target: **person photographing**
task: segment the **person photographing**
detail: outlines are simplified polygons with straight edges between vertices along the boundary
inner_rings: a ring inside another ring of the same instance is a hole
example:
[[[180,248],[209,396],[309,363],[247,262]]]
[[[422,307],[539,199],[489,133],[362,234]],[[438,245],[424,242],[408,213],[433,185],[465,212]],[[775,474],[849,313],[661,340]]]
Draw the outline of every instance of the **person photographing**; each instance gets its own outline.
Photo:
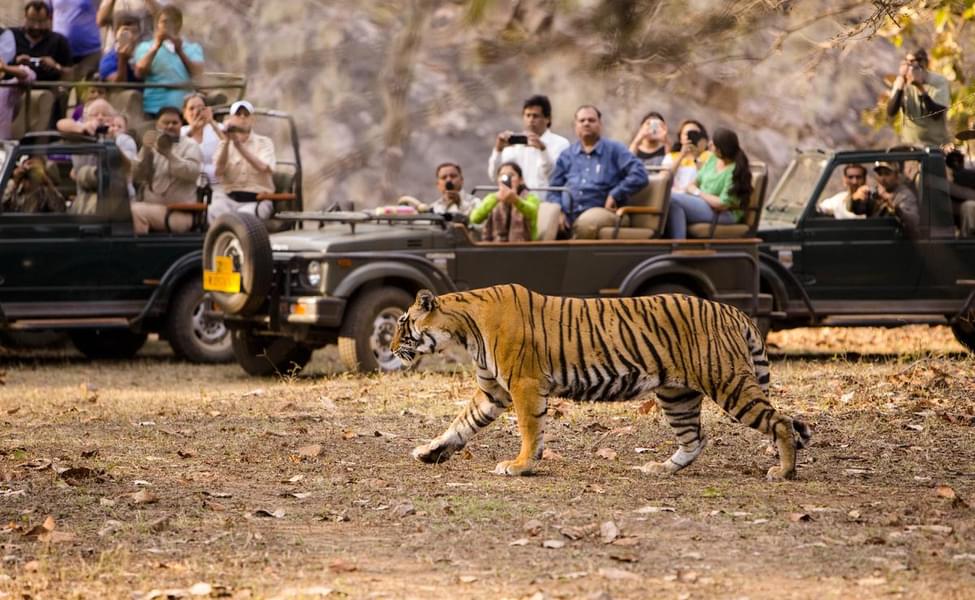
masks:
[[[946,120],[946,111],[951,102],[948,81],[942,76],[928,70],[928,57],[925,50],[919,49],[912,53],[908,53],[899,67],[898,75],[892,86],[887,107],[888,118],[894,118],[898,112],[903,112],[901,138],[904,143],[914,146],[934,146],[939,147],[949,142]]]
[[[485,197],[470,214],[470,223],[477,224],[486,222],[482,234],[482,241],[510,242],[532,241],[538,239],[537,222],[538,212],[541,201],[537,196],[529,192],[525,185],[521,167],[515,162],[506,162],[499,167],[497,175],[498,191]]]

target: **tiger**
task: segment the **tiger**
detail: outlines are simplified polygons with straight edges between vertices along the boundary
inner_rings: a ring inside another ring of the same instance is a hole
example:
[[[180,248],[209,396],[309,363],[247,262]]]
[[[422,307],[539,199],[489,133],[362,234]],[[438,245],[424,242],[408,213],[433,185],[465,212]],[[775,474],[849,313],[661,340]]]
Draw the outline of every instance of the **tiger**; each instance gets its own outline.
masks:
[[[438,296],[427,290],[418,291],[414,302],[398,319],[390,350],[407,368],[421,355],[435,353],[454,343],[466,348],[476,368],[477,393],[440,436],[413,449],[412,456],[423,463],[440,463],[465,446],[473,436],[513,406],[521,439],[520,451],[516,458],[498,463],[494,472],[501,475],[527,475],[533,473],[543,454],[543,433],[549,398],[559,397],[582,401],[629,400],[654,392],[656,401],[677,439],[678,449],[664,462],[651,462],[635,468],[652,475],[669,476],[691,465],[706,447],[701,425],[702,398],[706,395],[734,419],[769,436],[780,461],[766,472],[770,481],[796,478],[796,451],[806,446],[812,436],[809,426],[774,409],[768,401],[770,370],[764,339],[751,318],[732,306],[681,294],[605,299],[567,298],[541,295],[515,283]]]

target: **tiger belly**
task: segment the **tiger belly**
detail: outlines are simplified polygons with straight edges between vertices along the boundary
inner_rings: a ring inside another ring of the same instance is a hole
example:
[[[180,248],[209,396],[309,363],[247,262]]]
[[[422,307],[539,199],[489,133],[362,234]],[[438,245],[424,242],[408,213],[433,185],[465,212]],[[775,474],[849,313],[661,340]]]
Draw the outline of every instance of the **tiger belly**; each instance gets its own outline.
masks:
[[[644,395],[660,386],[660,379],[656,374],[642,373],[634,371],[622,372],[611,371],[603,367],[593,366],[584,371],[571,366],[565,374],[559,373],[552,374],[548,382],[549,386],[543,395],[551,397],[561,397],[578,401],[616,401],[629,400]]]

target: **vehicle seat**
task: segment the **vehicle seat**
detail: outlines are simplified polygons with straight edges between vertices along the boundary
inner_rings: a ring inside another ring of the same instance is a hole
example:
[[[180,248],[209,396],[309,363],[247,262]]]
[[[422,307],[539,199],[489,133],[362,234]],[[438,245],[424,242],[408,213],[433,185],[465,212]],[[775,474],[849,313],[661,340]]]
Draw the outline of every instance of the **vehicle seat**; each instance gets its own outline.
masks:
[[[297,195],[294,190],[295,171],[292,170],[276,169],[272,175],[275,192],[271,193],[261,193],[257,194],[257,201],[262,202],[266,201],[271,203],[272,209],[270,219],[279,210],[290,208],[284,205],[287,203],[294,203],[297,199]]]
[[[746,205],[741,209],[744,214],[741,222],[732,224],[717,224],[718,214],[716,213],[714,219],[709,223],[695,223],[688,226],[688,237],[697,238],[737,238],[753,236],[757,230],[762,208],[764,203],[767,181],[767,166],[761,162],[751,162],[750,167],[752,178],[752,192]]]
[[[601,228],[598,233],[598,239],[646,239],[660,237],[666,224],[667,211],[669,207],[672,178],[668,171],[657,171],[649,174],[647,186],[632,196],[627,205],[618,209],[615,226]]]
[[[537,214],[537,226],[538,237],[537,241],[548,241],[555,240],[558,232],[561,209],[558,203],[542,201]]]
[[[177,212],[189,213],[192,218],[192,222],[190,231],[205,231],[208,222],[207,215],[209,205],[212,199],[212,189],[208,181],[205,176],[201,175],[197,187],[197,202],[190,202],[176,203],[167,205],[167,209],[164,222],[167,232],[171,232],[171,228],[170,219],[171,215]]]

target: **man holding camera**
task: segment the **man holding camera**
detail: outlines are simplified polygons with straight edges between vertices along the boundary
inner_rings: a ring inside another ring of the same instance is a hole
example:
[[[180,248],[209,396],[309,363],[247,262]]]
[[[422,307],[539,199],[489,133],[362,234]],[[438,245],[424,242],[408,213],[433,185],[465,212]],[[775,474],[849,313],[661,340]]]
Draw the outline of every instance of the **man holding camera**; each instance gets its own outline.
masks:
[[[437,188],[441,195],[430,207],[431,212],[442,215],[449,214],[467,217],[480,200],[476,197],[464,191],[464,180],[461,167],[457,164],[448,162],[438,165],[436,169]]]
[[[258,202],[257,194],[274,192],[273,172],[276,164],[274,143],[271,139],[253,132],[254,108],[250,102],[243,100],[232,103],[229,116],[225,119],[224,138],[220,141],[215,154],[215,173],[222,185],[214,187],[214,195],[207,217],[211,223],[224,213],[237,211],[248,212],[266,220],[273,214],[273,205],[268,201]]]
[[[523,132],[519,134],[511,131],[505,131],[498,134],[488,164],[488,175],[494,181],[500,164],[515,161],[522,169],[525,176],[524,181],[529,189],[547,186],[550,174],[558,157],[570,144],[567,139],[550,131],[551,121],[551,104],[546,95],[535,95],[526,100],[523,105],[522,117],[523,121]]]
[[[904,143],[916,146],[941,146],[949,142],[949,138],[946,123],[946,109],[951,103],[948,82],[943,76],[927,70],[928,58],[925,50],[921,49],[907,54],[899,69],[899,73],[892,86],[887,107],[888,118],[894,118],[899,111],[903,111],[904,117],[902,125],[901,138]]]
[[[179,108],[167,106],[158,110],[155,131],[147,132],[143,140],[143,146],[133,164],[133,180],[138,184],[142,184],[142,201],[132,203],[131,207],[134,229],[137,235],[155,231],[167,231],[167,205],[196,202],[196,186],[202,166],[202,153],[198,144],[189,138],[179,136],[182,123]],[[173,212],[169,218],[169,230],[175,232],[187,232],[192,225],[192,215],[184,212]]]
[[[911,188],[902,181],[903,166],[900,162],[886,161],[876,161],[873,170],[878,185],[874,191],[865,185],[860,186],[852,195],[852,211],[857,214],[863,214],[869,217],[897,216],[909,238],[915,238],[919,235],[920,221],[919,208],[917,198]]]
[[[66,37],[52,30],[52,13],[49,4],[42,0],[31,0],[24,5],[24,27],[13,28],[16,49],[15,64],[28,67],[35,73],[37,81],[51,81],[70,80],[72,75],[72,62],[70,46]],[[38,131],[50,129],[55,120],[55,115],[62,114],[67,99],[63,91],[51,89],[31,89],[30,94],[31,114],[26,115],[22,105],[15,129],[19,133],[27,131]]]

